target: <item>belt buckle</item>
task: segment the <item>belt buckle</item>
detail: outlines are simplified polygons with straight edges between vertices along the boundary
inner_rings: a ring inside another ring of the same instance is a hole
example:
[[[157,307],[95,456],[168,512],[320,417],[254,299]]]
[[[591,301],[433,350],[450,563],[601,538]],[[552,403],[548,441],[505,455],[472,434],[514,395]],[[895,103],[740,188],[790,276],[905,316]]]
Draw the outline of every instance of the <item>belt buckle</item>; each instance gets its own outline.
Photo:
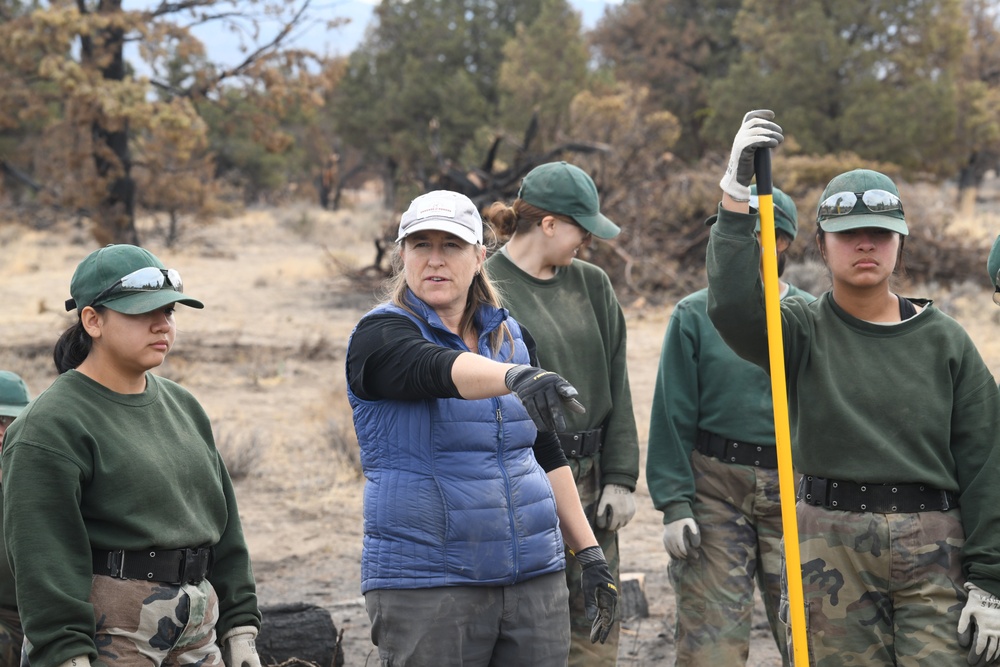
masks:
[[[739,450],[741,442],[733,440],[723,440],[723,455],[722,460],[728,463],[737,463],[737,457],[736,455]]]
[[[210,556],[210,552],[206,553],[206,548],[185,548],[183,551],[182,567],[180,576],[181,583],[198,584],[206,578]]]
[[[109,576],[123,580],[125,579],[124,570],[125,550],[118,550],[116,551],[109,551],[107,558],[107,566],[110,571]]]
[[[951,504],[949,502],[949,492],[942,489],[940,490],[941,506],[941,511],[946,511],[952,508]]]
[[[804,478],[804,499],[807,504],[818,506],[827,506],[829,503],[828,493],[829,489],[827,479],[814,476],[808,476]]]
[[[573,443],[571,446],[570,456],[575,458],[583,455],[583,442],[581,442],[581,438],[579,432],[575,432],[570,435],[570,437]]]

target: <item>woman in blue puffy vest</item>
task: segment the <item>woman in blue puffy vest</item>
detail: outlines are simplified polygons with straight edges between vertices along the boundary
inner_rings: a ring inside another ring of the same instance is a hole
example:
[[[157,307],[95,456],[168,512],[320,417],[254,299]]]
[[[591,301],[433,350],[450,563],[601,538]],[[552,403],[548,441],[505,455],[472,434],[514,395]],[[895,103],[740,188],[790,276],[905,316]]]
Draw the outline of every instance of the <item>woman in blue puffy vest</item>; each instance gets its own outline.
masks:
[[[570,469],[554,432],[565,427],[563,409],[582,411],[574,388],[559,376],[531,365],[530,338],[502,307],[482,267],[485,260],[482,218],[472,201],[456,192],[435,191],[416,198],[400,220],[398,239],[398,269],[387,287],[387,300],[364,316],[351,334],[347,357],[347,381],[365,477],[362,589],[383,665],[566,665],[570,637],[563,540],[584,568],[583,584],[594,623],[593,640],[605,640],[613,622],[618,595],[603,554],[584,515]]]

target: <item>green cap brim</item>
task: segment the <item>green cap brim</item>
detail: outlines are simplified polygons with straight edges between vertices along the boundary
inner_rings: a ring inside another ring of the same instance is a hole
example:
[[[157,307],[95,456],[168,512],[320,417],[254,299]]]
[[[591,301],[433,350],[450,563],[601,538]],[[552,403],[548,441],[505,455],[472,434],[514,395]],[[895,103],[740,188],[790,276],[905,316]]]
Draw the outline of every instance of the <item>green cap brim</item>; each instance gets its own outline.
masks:
[[[100,304],[110,309],[123,314],[134,315],[147,313],[164,307],[174,303],[180,303],[195,308],[204,308],[204,303],[171,289],[161,289],[155,291],[126,293],[119,297]]]
[[[863,228],[878,228],[896,232],[902,235],[908,235],[908,229],[905,220],[887,214],[863,213],[820,219],[817,223],[824,232],[836,233]]]
[[[23,410],[27,406],[21,405],[0,404],[0,416],[13,417],[17,417]]]
[[[994,241],[988,257],[987,268],[991,282],[996,286],[996,280],[997,272],[1000,271],[1000,235],[998,235]]]
[[[611,239],[620,234],[621,230],[618,226],[600,212],[593,215],[573,215],[572,218],[586,230],[595,236],[602,239]]]

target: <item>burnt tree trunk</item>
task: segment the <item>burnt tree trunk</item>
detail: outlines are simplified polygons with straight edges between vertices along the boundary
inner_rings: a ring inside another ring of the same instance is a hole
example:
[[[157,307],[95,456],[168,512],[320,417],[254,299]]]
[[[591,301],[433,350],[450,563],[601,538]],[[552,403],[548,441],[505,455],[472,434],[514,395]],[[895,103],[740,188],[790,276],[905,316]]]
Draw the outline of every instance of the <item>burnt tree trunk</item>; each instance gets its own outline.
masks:
[[[94,217],[98,226],[97,235],[102,242],[139,244],[135,222],[136,183],[131,174],[131,159],[128,140],[128,123],[126,118],[109,118],[99,112],[91,124],[94,163],[97,174],[105,184],[105,191],[94,211]],[[122,27],[111,22],[109,26],[95,33],[93,37],[84,35],[81,39],[81,61],[98,68],[105,80],[121,81],[125,78],[126,68],[123,52],[125,33]],[[99,0],[97,13],[113,15],[122,13],[122,0]],[[84,2],[77,0],[78,7],[82,13],[88,11]]]
[[[281,665],[301,663],[323,667],[343,667],[345,658],[342,647],[342,632],[338,633],[333,623],[329,612],[319,606],[303,603],[287,604],[261,607],[262,622],[260,632],[256,640],[256,646],[263,665]]]

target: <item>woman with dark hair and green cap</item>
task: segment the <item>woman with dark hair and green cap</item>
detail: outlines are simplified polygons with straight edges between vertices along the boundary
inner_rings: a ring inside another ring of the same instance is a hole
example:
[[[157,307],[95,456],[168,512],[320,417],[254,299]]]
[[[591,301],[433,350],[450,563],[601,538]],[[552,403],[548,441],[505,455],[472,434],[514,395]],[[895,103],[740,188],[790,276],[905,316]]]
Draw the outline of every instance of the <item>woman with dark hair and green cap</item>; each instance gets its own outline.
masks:
[[[210,420],[197,400],[181,386],[149,372],[164,362],[176,339],[175,304],[203,308],[202,302],[184,294],[179,272],[167,268],[149,251],[132,245],[111,245],[91,253],[76,267],[66,308],[77,311],[77,320],[58,341],[54,355],[59,377],[23,411],[8,429],[0,460],[5,503],[4,536],[15,579],[27,658],[32,667],[67,667],[198,664],[202,667],[260,667],[253,641],[261,624],[254,580],[231,481],[215,445]]]
[[[802,476],[796,508],[810,659],[813,665],[963,665],[991,663],[1000,651],[1000,486],[994,476],[1000,465],[1000,390],[964,328],[925,299],[909,299],[893,291],[892,282],[908,229],[899,190],[888,176],[870,169],[857,169],[833,177],[821,195],[817,211],[817,247],[831,274],[832,289],[810,304],[796,298],[780,304],[794,466]],[[742,357],[769,369],[758,245],[751,233],[756,217],[748,211],[755,150],[777,146],[783,138],[770,110],[748,112],[734,141],[717,223],[712,227],[707,256],[710,318],[726,342]]]
[[[1000,234],[994,241],[988,256],[987,265],[987,271],[994,288],[993,300],[995,304],[1000,305]]]
[[[14,578],[8,562],[2,536],[3,496],[0,492],[0,667],[19,667],[23,633],[18,611]],[[0,371],[0,444],[2,444],[6,429],[20,414],[30,401],[30,396],[24,380],[13,371]]]
[[[567,415],[567,430],[557,435],[571,466],[583,507],[614,576],[620,582],[617,531],[629,522],[636,511],[633,495],[638,475],[639,450],[626,362],[626,322],[608,275],[600,268],[577,257],[593,238],[612,239],[620,233],[619,227],[601,213],[597,187],[585,171],[564,161],[539,165],[525,176],[513,205],[495,202],[486,216],[508,242],[485,263],[502,296],[503,303],[534,340],[540,365],[566,378],[578,391],[588,413]],[[590,613],[583,601],[580,565],[570,558],[567,568],[572,630],[570,665],[615,665],[617,657],[618,625],[600,646],[592,642]]]
[[[707,315],[708,290],[703,288],[678,301],[671,315],[664,338],[651,410],[645,475],[654,507],[663,513],[663,544],[671,559],[668,570],[677,600],[675,643],[678,666],[745,665],[749,652],[755,589],[760,593],[771,630],[785,665],[789,664],[784,626],[778,621],[782,569],[781,540],[783,534],[770,377],[763,369],[737,356],[720,337]],[[780,299],[815,300],[812,295],[780,279],[785,263],[785,253],[797,236],[797,211],[793,199],[776,187],[773,192]],[[750,187],[750,206],[757,209],[756,188]]]

